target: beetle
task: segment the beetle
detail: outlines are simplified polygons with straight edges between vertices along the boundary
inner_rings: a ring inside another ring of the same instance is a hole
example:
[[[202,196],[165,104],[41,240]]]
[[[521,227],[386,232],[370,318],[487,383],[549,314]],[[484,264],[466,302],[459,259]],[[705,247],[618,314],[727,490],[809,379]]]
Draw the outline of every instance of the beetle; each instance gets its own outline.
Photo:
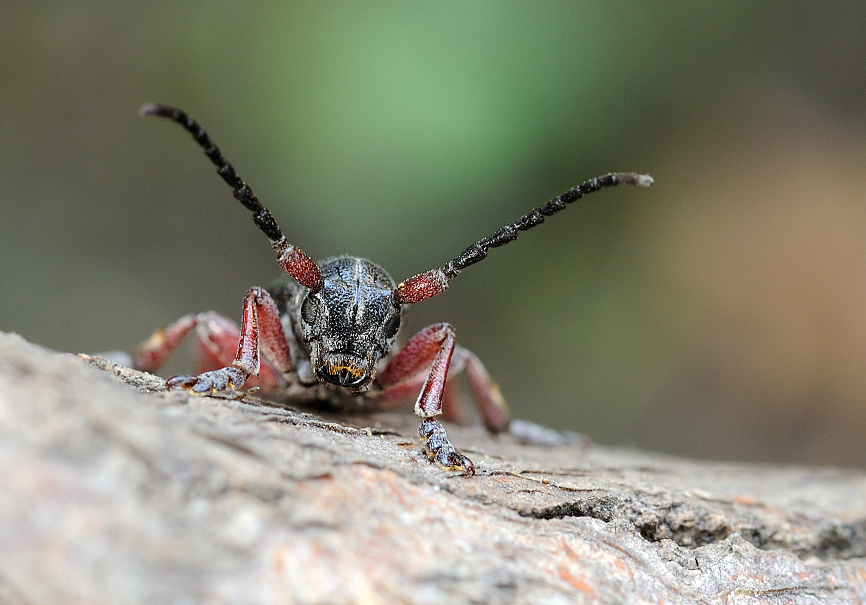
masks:
[[[155,373],[188,334],[195,330],[198,349],[197,375],[175,375],[166,380],[167,389],[186,389],[196,394],[231,395],[255,375],[261,386],[284,389],[292,398],[327,401],[347,409],[389,409],[406,402],[416,393],[415,413],[422,418],[419,431],[427,456],[440,467],[472,475],[475,471],[472,461],[455,449],[437,415],[453,416],[456,396],[448,379],[464,369],[484,426],[493,434],[507,430],[512,419],[501,393],[477,357],[456,343],[454,328],[449,323],[437,323],[421,330],[400,348],[394,347],[404,307],[444,293],[452,279],[468,267],[486,258],[489,250],[516,240],[520,231],[528,230],[587,194],[621,184],[648,187],[654,181],[648,174],[612,173],[585,181],[473,244],[442,267],[425,271],[397,284],[383,268],[366,259],[343,255],[315,262],[300,249],[288,243],[272,214],[257,198],[199,124],[180,108],[157,104],[145,104],[139,115],[164,117],[184,127],[199,144],[240,203],[253,213],[253,221],[270,241],[285,275],[268,288],[252,287],[245,296],[241,326],[212,312],[184,316],[143,343],[133,355],[134,368]]]

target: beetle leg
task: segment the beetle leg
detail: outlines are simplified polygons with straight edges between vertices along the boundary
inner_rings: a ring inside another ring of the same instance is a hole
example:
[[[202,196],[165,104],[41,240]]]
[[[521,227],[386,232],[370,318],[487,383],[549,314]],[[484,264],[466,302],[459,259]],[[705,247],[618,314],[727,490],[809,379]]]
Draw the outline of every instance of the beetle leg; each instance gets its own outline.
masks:
[[[218,369],[231,364],[234,358],[241,331],[235,322],[230,319],[214,313],[206,313],[200,319],[195,331],[195,372],[198,374]],[[259,386],[263,388],[275,388],[286,384],[281,371],[277,369],[271,360],[271,356],[267,352],[260,360],[260,368],[258,377],[249,378],[245,384],[249,386]]]
[[[445,421],[457,424],[464,424],[466,420],[464,412],[466,408],[464,399],[462,395],[459,383],[455,375],[458,369],[454,367],[454,357],[452,357],[452,362],[449,371],[449,379],[447,380],[443,394],[442,405],[442,417]]]
[[[484,425],[492,433],[499,433],[508,430],[511,419],[511,414],[497,384],[493,381],[476,354],[456,344],[448,369],[448,377],[442,399],[442,413],[444,420],[460,423],[464,405],[456,380],[459,373],[465,371],[473,397]],[[381,409],[390,409],[406,402],[422,387],[424,377],[420,372],[387,388],[377,397]],[[385,380],[394,380],[387,376]]]
[[[511,414],[498,386],[491,378],[480,360],[470,351],[458,345],[455,349],[450,370],[452,376],[458,372],[465,371],[472,396],[481,418],[483,424],[490,433],[497,434],[507,430],[511,419]],[[465,404],[456,389],[449,381],[443,400],[444,418],[453,418],[458,422]],[[449,394],[449,390],[455,392]]]
[[[466,475],[475,475],[474,463],[467,457],[457,452],[447,435],[444,426],[433,417],[424,417],[419,428],[419,434],[425,443],[425,450],[430,460],[446,470],[460,470]]]
[[[465,370],[473,397],[485,426],[491,433],[499,433],[508,429],[511,418],[510,412],[497,384],[493,381],[477,356],[465,348],[458,346],[455,351],[455,357],[465,361]]]
[[[423,373],[413,377],[388,388],[375,395],[377,411],[389,410],[403,406],[415,398],[421,389],[426,377]],[[458,424],[463,423],[465,405],[456,376],[454,375],[463,369],[455,367],[454,357],[449,368],[449,374],[442,397],[442,417],[445,421]]]
[[[195,335],[195,361],[194,368],[196,373],[202,373],[220,368],[230,364],[234,358],[235,352],[240,335],[240,329],[233,320],[216,314],[209,313],[202,316],[196,328]]]
[[[385,387],[375,395],[376,403],[377,410],[388,410],[404,406],[411,400],[416,398],[422,387],[426,377],[422,374],[417,374],[414,376],[392,385]],[[375,382],[382,386],[378,378]]]
[[[425,443],[425,450],[429,458],[447,470],[462,470],[466,474],[474,474],[474,464],[465,456],[459,454],[447,436],[444,428],[435,416],[442,413],[442,402],[449,366],[456,344],[454,331],[450,324],[441,323],[429,326],[414,336],[409,341],[381,372],[377,380],[379,384],[387,393],[389,389],[399,389],[405,381],[410,381],[427,367],[431,368],[415,404],[415,412],[423,419],[418,432]]]
[[[132,361],[132,367],[139,370],[155,373],[175,351],[185,337],[192,331],[195,343],[194,364],[195,372],[199,374],[230,365],[233,359],[240,336],[240,328],[230,319],[213,312],[206,312],[182,317],[169,326],[158,330],[135,350]],[[286,383],[280,372],[266,356],[262,361],[256,385],[266,388],[273,388]]]
[[[205,314],[190,314],[182,317],[166,328],[160,328],[147,340],[140,345],[133,353],[132,365],[135,369],[152,373],[158,370],[176,349],[182,341],[198,324]]]
[[[262,366],[259,354],[259,347],[278,373],[292,372],[293,364],[277,307],[271,296],[262,288],[254,287],[249,290],[245,298],[243,320],[240,332],[236,334],[237,350],[232,363],[216,370],[203,372],[196,376],[186,375],[173,376],[166,381],[167,388],[185,388],[197,393],[219,392],[241,387],[250,375],[259,375]]]

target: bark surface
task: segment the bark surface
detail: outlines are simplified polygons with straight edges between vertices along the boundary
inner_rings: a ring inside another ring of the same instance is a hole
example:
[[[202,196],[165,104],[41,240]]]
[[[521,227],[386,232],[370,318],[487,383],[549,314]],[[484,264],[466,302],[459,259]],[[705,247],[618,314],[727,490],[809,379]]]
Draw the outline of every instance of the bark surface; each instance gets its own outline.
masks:
[[[522,445],[510,436],[490,437],[481,428],[449,426],[449,436],[476,463],[476,477],[453,476],[430,464],[421,452],[415,417],[407,413],[347,417],[308,411],[250,396],[232,401],[162,390],[163,380],[95,358],[56,353],[31,345],[13,334],[0,336],[0,604],[127,603],[199,604],[414,603],[866,603],[866,473],[852,470],[709,463],[604,447]]]

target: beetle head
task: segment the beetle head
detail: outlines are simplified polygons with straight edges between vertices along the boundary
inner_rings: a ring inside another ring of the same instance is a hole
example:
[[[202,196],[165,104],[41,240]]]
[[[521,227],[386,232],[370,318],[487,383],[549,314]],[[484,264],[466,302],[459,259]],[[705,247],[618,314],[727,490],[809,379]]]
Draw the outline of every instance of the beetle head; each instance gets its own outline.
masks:
[[[377,362],[386,355],[392,346],[401,322],[401,306],[393,301],[394,282],[384,270],[366,260],[349,257],[338,257],[321,263],[323,286],[319,290],[306,292],[299,307],[299,323],[304,341],[309,347],[311,363],[320,381],[348,388],[355,392],[363,392],[369,388],[375,375]]]

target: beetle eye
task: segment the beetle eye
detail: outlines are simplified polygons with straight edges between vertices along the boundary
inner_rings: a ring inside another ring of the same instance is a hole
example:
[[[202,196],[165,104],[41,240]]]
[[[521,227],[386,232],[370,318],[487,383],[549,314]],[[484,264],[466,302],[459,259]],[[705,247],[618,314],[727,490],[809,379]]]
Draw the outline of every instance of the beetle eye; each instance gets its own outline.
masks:
[[[314,323],[314,321],[318,312],[318,306],[317,301],[314,300],[312,296],[308,295],[304,300],[301,307],[301,317],[306,323],[310,324]]]
[[[398,313],[388,318],[385,323],[383,327],[383,333],[384,337],[389,339],[395,336],[400,326],[401,320],[400,314]]]

